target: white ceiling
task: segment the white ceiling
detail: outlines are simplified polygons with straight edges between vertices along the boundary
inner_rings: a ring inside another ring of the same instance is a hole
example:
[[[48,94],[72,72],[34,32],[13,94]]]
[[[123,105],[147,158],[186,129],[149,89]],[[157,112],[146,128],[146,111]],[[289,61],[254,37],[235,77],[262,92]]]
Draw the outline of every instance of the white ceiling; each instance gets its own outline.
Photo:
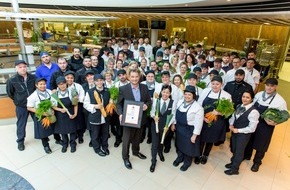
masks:
[[[124,1],[114,0],[88,0],[84,2],[83,0],[29,0],[18,0],[18,3],[29,4],[55,5],[63,5],[78,6],[111,7],[142,7],[169,6],[203,6],[226,5],[241,4],[248,3],[259,2],[270,1],[268,0],[233,0],[229,1],[225,0],[158,0],[160,1],[154,0],[128,0]],[[12,1],[10,0],[1,0],[1,2],[9,3]]]

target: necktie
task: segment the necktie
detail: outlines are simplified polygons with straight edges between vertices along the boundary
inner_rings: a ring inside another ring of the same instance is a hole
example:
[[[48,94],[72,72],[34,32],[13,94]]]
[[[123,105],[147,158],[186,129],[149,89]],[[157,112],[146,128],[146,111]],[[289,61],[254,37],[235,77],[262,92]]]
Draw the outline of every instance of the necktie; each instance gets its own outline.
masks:
[[[241,113],[245,112],[245,107],[241,106],[237,109],[236,114],[237,112],[237,115],[243,114]]]
[[[162,109],[161,107],[160,113],[163,115],[165,113],[166,109],[166,102],[163,102]]]

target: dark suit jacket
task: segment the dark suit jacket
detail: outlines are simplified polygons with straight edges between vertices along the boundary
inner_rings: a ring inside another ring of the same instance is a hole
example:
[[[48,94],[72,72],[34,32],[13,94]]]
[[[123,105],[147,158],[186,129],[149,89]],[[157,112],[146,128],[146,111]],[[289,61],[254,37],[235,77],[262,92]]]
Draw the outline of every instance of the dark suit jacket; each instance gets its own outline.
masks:
[[[129,84],[123,86],[119,88],[119,94],[117,104],[117,111],[119,115],[123,114],[123,110],[124,100],[130,100],[135,101],[135,99],[132,90],[130,82]],[[147,105],[148,109],[152,103],[148,88],[147,87],[147,86],[143,84],[139,84],[140,92],[140,101]],[[146,122],[146,111],[143,111],[142,120],[142,124],[143,126]]]

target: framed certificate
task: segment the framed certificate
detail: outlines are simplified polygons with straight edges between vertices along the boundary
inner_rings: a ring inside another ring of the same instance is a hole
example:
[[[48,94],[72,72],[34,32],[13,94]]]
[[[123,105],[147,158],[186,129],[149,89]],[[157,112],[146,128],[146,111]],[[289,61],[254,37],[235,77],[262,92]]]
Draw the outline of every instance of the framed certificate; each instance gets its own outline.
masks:
[[[143,102],[139,102],[127,100],[124,101],[123,114],[121,124],[123,126],[125,126],[137,128],[141,128],[141,124],[143,111],[143,107],[144,103]]]

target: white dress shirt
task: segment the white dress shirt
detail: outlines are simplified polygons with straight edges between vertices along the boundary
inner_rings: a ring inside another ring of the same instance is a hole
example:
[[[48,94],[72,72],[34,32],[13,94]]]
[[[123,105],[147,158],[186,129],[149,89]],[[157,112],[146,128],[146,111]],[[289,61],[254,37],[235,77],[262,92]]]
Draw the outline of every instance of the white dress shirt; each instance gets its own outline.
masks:
[[[90,97],[88,93],[88,91],[85,96],[84,103],[83,105],[85,109],[89,112],[93,114],[94,112],[95,114],[96,110],[94,106],[97,104],[91,104]],[[105,119],[101,113],[101,123],[90,123],[92,124],[96,124],[94,125],[99,124],[103,124],[105,123]],[[100,98],[102,99],[102,103],[103,103],[103,99],[101,95]]]
[[[264,106],[268,106],[270,108],[275,108],[281,110],[287,110],[287,104],[285,100],[284,100],[282,96],[277,93],[276,94],[274,98],[273,97],[266,100],[267,101],[263,101],[262,95],[264,91],[261,91],[256,94],[254,99],[254,103],[257,102],[261,105]],[[272,99],[273,98],[273,101]]]
[[[249,113],[248,117],[247,117],[249,121],[249,125],[247,127],[238,129],[238,130],[239,133],[243,133],[248,134],[246,133],[251,133],[255,132],[255,131],[257,127],[258,122],[259,124],[259,119],[260,115],[258,111],[255,109],[254,109]],[[245,112],[244,112],[241,114],[236,115],[236,119],[237,119],[250,108],[253,106],[253,103],[251,103],[245,106],[243,105],[245,108]],[[236,111],[231,117],[229,120],[229,124],[232,125],[233,125],[235,121],[235,117]]]
[[[223,98],[227,99],[232,100],[231,97],[231,95],[227,92],[223,90],[221,90],[221,93],[219,92],[216,93],[212,91],[212,88],[206,88],[205,90],[204,88],[198,100],[198,104],[199,102],[201,106],[203,102],[207,95],[209,96],[207,97],[214,99]],[[220,98],[219,96],[220,93]]]
[[[150,112],[150,116],[153,118],[155,117],[156,107],[157,100],[154,96],[153,98],[153,102],[152,107]],[[172,109],[171,107],[171,112],[173,115],[173,116],[170,122],[169,121],[169,126],[173,123],[175,122],[176,106],[176,105],[173,100]],[[169,105],[170,99],[169,97],[166,101],[165,101],[161,98],[160,99],[160,103],[159,101],[160,105],[159,110],[160,112],[162,108],[162,106],[164,102],[166,103],[166,110],[167,110]]]
[[[71,86],[68,87],[68,89],[70,92],[72,88],[76,88],[76,90],[78,94],[78,101],[81,103],[83,103],[85,95],[85,92],[83,88],[80,84],[74,82]]]

